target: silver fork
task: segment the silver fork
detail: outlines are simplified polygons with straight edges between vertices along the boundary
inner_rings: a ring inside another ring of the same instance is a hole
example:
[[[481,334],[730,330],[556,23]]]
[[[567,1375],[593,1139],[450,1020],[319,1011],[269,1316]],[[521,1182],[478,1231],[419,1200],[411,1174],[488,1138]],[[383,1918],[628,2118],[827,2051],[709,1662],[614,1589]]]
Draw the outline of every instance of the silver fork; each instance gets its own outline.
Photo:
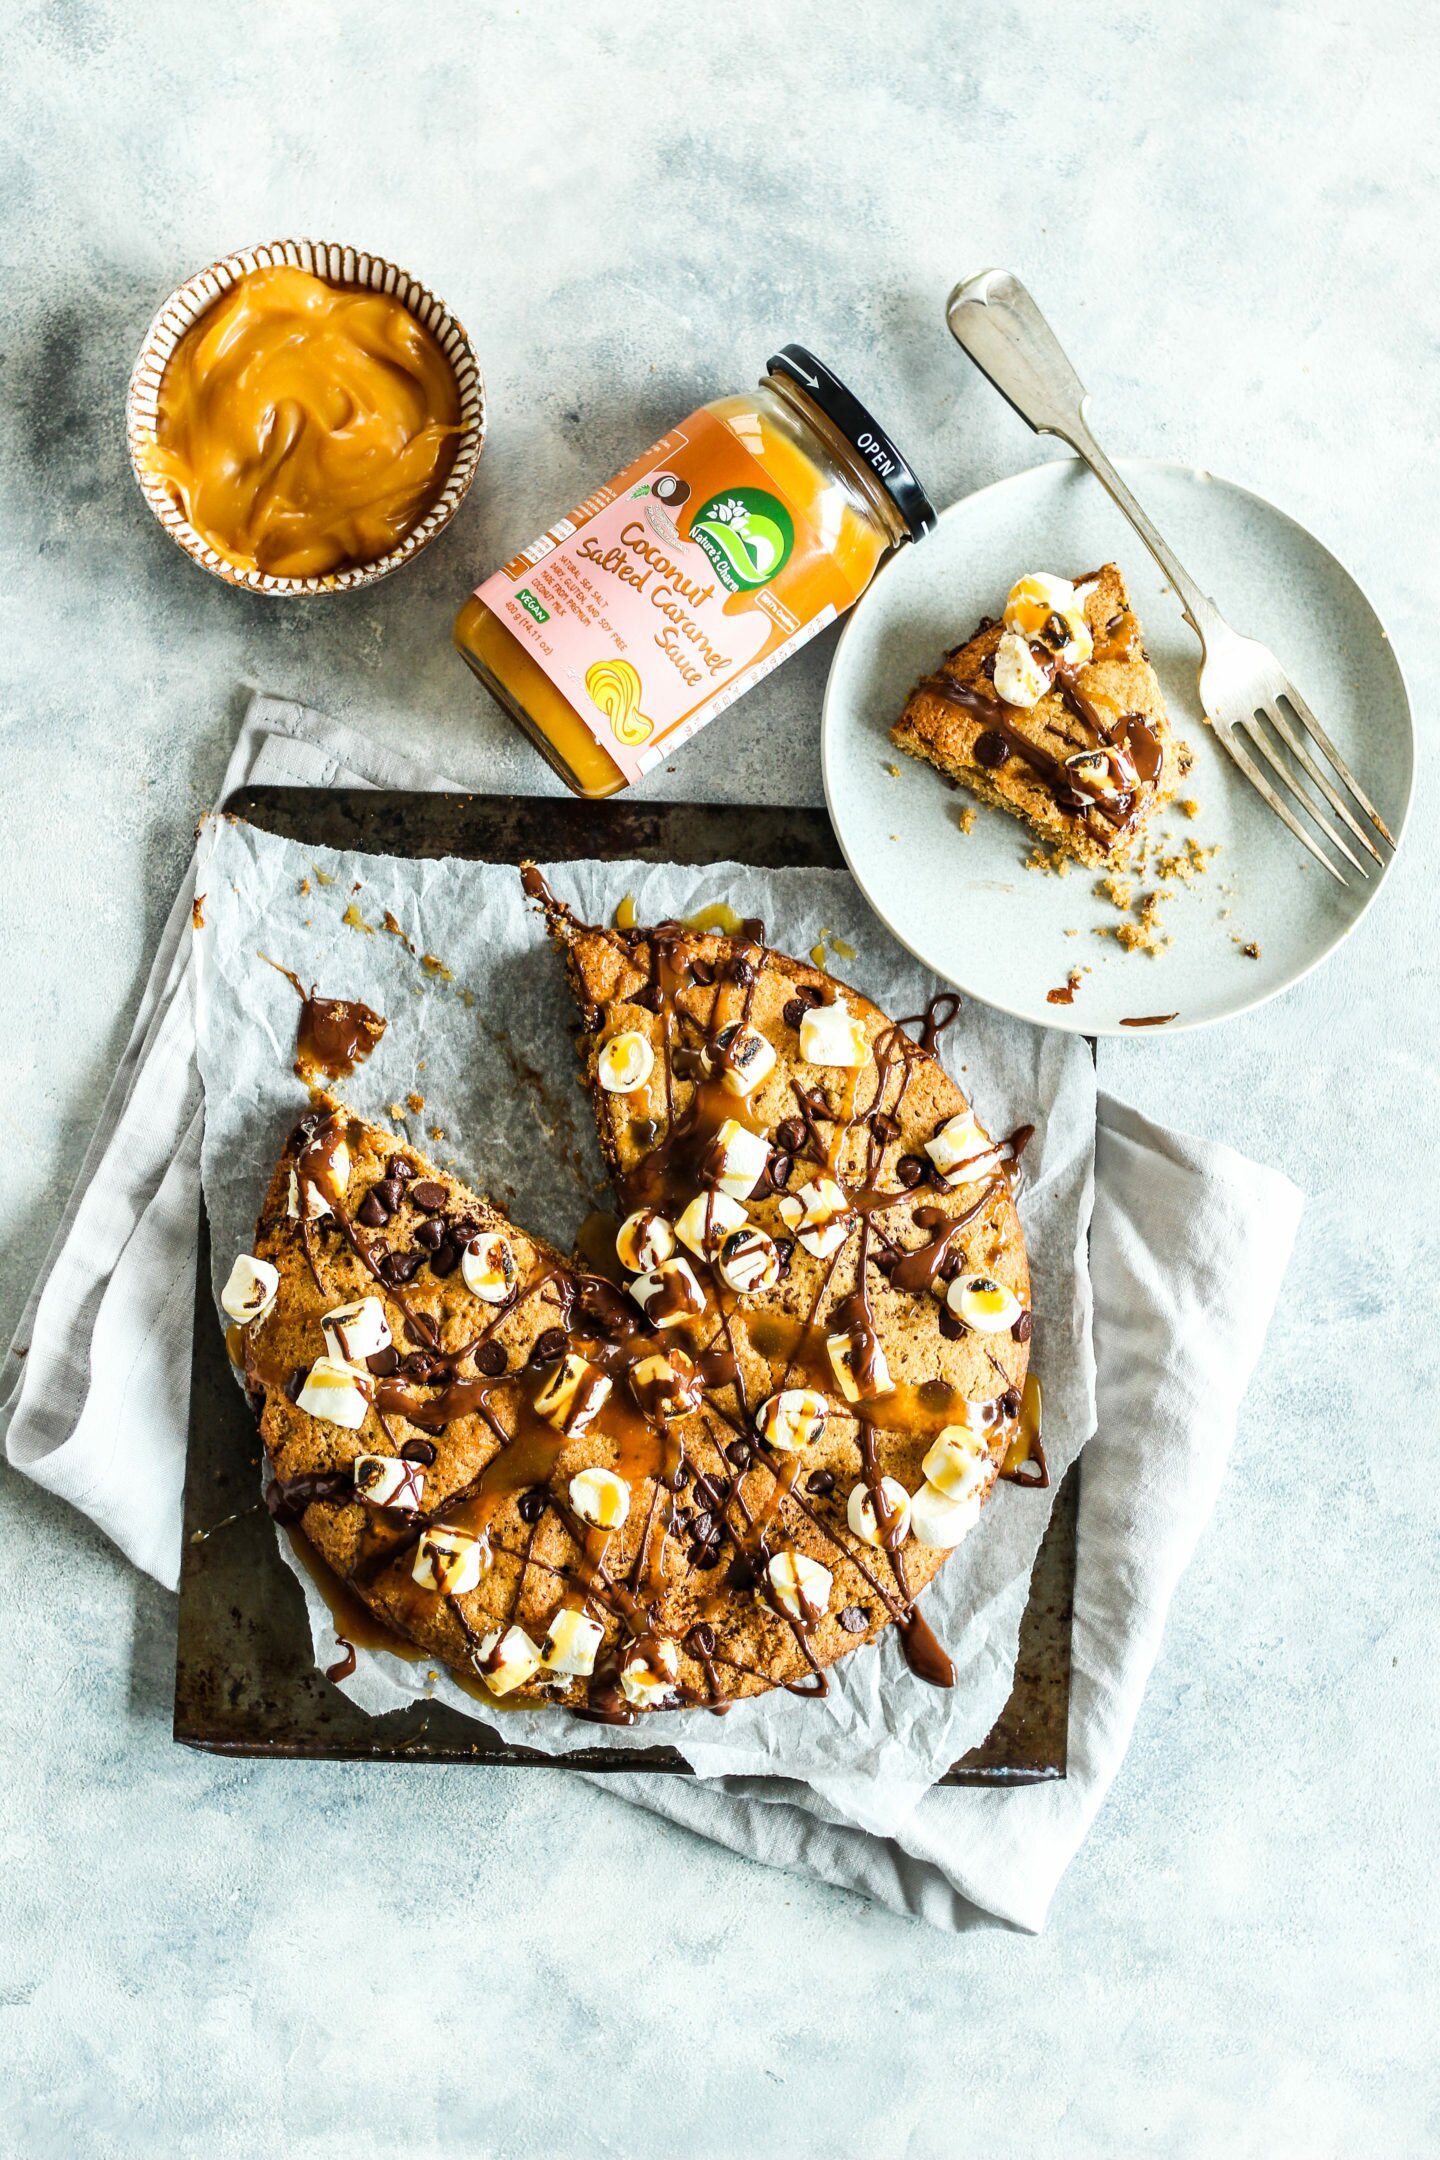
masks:
[[[1384,862],[1376,843],[1334,785],[1337,778],[1374,831],[1393,850],[1395,842],[1380,813],[1353,775],[1270,649],[1234,631],[1182,566],[1093,437],[1086,419],[1087,394],[1048,323],[1024,285],[1008,270],[987,270],[957,285],[946,312],[951,332],[967,354],[1033,430],[1062,438],[1090,467],[1148,548],[1177,594],[1203,649],[1198,689],[1215,737],[1288,829],[1341,885],[1348,881],[1292,809],[1291,800],[1363,879],[1370,873],[1303,785],[1294,767],[1306,774],[1322,799],[1376,864]],[[1316,752],[1328,762],[1335,779],[1322,769]],[[1279,787],[1261,769],[1256,756],[1268,767]]]

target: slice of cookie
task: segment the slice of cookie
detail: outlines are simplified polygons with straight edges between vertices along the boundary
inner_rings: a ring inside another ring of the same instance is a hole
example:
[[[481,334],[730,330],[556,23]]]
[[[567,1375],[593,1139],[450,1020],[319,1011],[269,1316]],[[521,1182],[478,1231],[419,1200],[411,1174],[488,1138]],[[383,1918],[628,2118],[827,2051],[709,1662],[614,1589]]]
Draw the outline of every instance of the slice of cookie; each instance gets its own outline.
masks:
[[[1191,765],[1191,753],[1173,737],[1160,686],[1143,647],[1141,630],[1117,566],[1110,562],[1074,582],[1034,572],[1013,586],[1001,621],[983,623],[970,639],[947,654],[941,668],[915,685],[891,739],[984,801],[1022,819],[1048,844],[1099,869],[1123,863],[1155,810],[1172,798]]]
[[[673,1505],[713,1572],[699,1608],[716,1660],[788,1685],[894,1621],[924,1678],[943,1679],[947,1664],[917,1615],[914,1601],[980,1514],[1017,1427],[1031,1324],[1025,1247],[1012,1192],[1012,1170],[1029,1131],[993,1141],[935,1055],[936,1029],[954,1017],[958,999],[940,999],[925,1018],[900,1025],[818,969],[768,949],[758,922],[733,937],[672,924],[625,931],[579,923],[530,867],[526,880],[565,959],[583,1019],[580,1049],[618,1202],[615,1271],[648,1321],[702,1373],[707,1416],[676,1466]]]

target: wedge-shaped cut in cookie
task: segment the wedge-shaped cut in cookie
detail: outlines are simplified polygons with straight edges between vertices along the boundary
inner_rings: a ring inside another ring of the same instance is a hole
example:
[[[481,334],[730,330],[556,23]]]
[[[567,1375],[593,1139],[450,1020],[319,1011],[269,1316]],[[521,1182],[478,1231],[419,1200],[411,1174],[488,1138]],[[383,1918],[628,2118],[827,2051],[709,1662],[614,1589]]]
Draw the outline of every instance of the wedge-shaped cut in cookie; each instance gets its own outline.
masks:
[[[668,924],[623,930],[584,924],[528,869],[583,1015],[580,1052],[617,1201],[616,1272],[703,1388],[698,1407],[670,1427],[683,1442],[674,1500],[661,1517],[680,1529],[672,1562],[652,1547],[648,1582],[677,1586],[659,1632],[680,1646],[679,1700],[701,1699],[707,1683],[738,1694],[771,1684],[821,1686],[826,1666],[893,1622],[915,1639],[915,1601],[960,1538],[911,1533],[911,1499],[926,1487],[924,1460],[946,1428],[976,1417],[987,1499],[1013,1434],[1029,1357],[1029,1279],[1012,1183],[1026,1135],[990,1136],[934,1051],[943,999],[924,1025],[901,1025],[820,970],[767,948],[759,923],[734,936]],[[1014,1301],[1003,1332],[970,1326],[945,1293],[980,1278]],[[607,1046],[640,1037],[645,1087],[627,1096],[607,1085]],[[680,1244],[688,1277],[686,1299],[656,1311],[653,1260]],[[961,1131],[974,1174],[947,1181],[932,1155],[950,1164]],[[747,1088],[737,1091],[726,1053],[744,1042]],[[737,1266],[736,1238],[765,1265]],[[671,1701],[658,1685],[630,1700]],[[635,1493],[628,1521],[646,1513]]]
[[[1123,864],[1156,809],[1171,799],[1191,764],[1190,752],[1173,735],[1162,695],[1119,569],[1109,563],[1073,583],[1043,572],[1020,578],[1007,598],[1003,620],[986,622],[915,687],[892,733],[893,742],[986,802],[1023,820],[1048,844],[1099,869]]]

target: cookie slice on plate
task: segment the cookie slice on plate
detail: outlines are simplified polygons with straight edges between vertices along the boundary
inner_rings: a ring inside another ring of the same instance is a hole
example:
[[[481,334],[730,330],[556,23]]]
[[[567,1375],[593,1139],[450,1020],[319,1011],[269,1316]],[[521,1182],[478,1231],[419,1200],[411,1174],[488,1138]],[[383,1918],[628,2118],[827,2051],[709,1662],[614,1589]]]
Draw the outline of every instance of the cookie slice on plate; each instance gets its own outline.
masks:
[[[984,801],[1023,820],[1048,844],[1101,870],[1123,865],[1156,809],[1174,797],[1192,756],[1175,738],[1121,573],[1111,562],[1073,582],[1047,573],[1028,573],[1009,592],[1002,621],[988,621],[914,687],[891,739]]]
[[[1029,1355],[1029,1277],[1011,1175],[1027,1133],[992,1139],[934,1053],[937,1027],[953,1018],[958,999],[939,1000],[924,1019],[899,1024],[817,968],[767,948],[759,922],[732,936],[672,924],[625,930],[579,923],[531,867],[526,879],[564,956],[583,1019],[580,1050],[617,1199],[616,1270],[651,1322],[701,1370],[711,1417],[705,1440],[683,1462],[679,1506],[718,1556],[704,1622],[721,1655],[788,1684],[895,1622],[922,1677],[944,1681],[946,1661],[916,1613],[915,1600],[980,1514],[1014,1435]]]

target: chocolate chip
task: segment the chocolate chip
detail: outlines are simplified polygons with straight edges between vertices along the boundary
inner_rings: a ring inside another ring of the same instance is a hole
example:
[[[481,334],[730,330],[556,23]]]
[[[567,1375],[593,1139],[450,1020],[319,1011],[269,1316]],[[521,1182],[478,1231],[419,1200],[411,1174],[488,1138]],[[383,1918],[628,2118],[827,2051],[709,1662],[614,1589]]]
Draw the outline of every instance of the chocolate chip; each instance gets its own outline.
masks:
[[[727,1460],[737,1469],[743,1470],[748,1467],[752,1459],[752,1449],[749,1443],[743,1440],[736,1440],[728,1445],[724,1451]]]
[[[828,1496],[834,1490],[835,1480],[833,1473],[827,1470],[821,1469],[811,1473],[807,1480],[807,1491],[814,1496],[821,1497]]]
[[[418,1271],[423,1262],[424,1255],[417,1251],[407,1252],[389,1251],[379,1260],[379,1272],[383,1280],[391,1286],[399,1286],[410,1281]]]
[[[778,1149],[793,1156],[803,1146],[806,1136],[806,1130],[802,1121],[794,1117],[788,1117],[780,1121],[776,1129],[775,1140]]]
[[[794,1241],[777,1238],[775,1242],[777,1261],[780,1277],[785,1278],[789,1274],[793,1261],[795,1249]]]
[[[402,1458],[425,1467],[431,1467],[437,1459],[437,1449],[431,1441],[421,1438],[412,1438],[403,1444],[400,1451]]]
[[[697,1503],[703,1508],[718,1511],[723,1508],[725,1497],[723,1489],[716,1480],[706,1474],[696,1478],[694,1485],[694,1492]]]
[[[731,980],[740,988],[748,988],[755,980],[755,967],[747,956],[742,953],[735,958],[730,969]]]
[[[508,1360],[505,1348],[497,1341],[492,1338],[479,1345],[474,1354],[474,1361],[477,1369],[482,1375],[492,1378],[502,1375],[507,1369]]]
[[[405,1377],[422,1381],[429,1380],[435,1376],[438,1369],[437,1362],[429,1352],[421,1350],[407,1355],[400,1363],[398,1369]]]
[[[964,1322],[945,1304],[939,1310],[939,1327],[942,1337],[952,1341],[962,1339],[969,1332]]]
[[[432,1255],[430,1264],[432,1273],[443,1278],[453,1273],[460,1261],[462,1248],[451,1240],[445,1239]]]
[[[395,1372],[399,1363],[399,1353],[391,1343],[381,1350],[369,1356],[366,1360],[367,1369],[373,1374],[382,1377],[389,1376]]]
[[[1022,1405],[1022,1398],[1019,1390],[1013,1388],[1006,1391],[1000,1399],[1000,1405],[1003,1413],[1008,1417],[1019,1417]]]
[[[710,1543],[716,1531],[715,1517],[706,1509],[702,1508],[694,1513],[688,1524],[688,1533],[700,1546]]]
[[[292,1130],[288,1143],[291,1151],[297,1154],[309,1146],[324,1120],[324,1112],[312,1111],[300,1119]]]
[[[533,1343],[529,1362],[534,1366],[554,1361],[564,1354],[567,1342],[565,1331],[557,1326],[542,1332]]]
[[[985,656],[981,662],[980,671],[983,677],[987,680],[993,682],[995,673],[996,655],[992,653]]]
[[[442,1222],[432,1217],[417,1226],[414,1233],[415,1244],[426,1251],[434,1253],[445,1240],[445,1230]]]
[[[402,1155],[397,1154],[390,1157],[386,1164],[386,1176],[388,1180],[404,1182],[414,1178],[416,1173],[410,1161]]]
[[[986,769],[997,769],[1005,763],[1009,755],[1009,747],[1004,736],[997,731],[987,729],[977,737],[971,753],[975,763]]]
[[[880,1141],[888,1143],[898,1139],[900,1132],[899,1120],[889,1111],[877,1111],[869,1121],[871,1133]]]
[[[857,1605],[849,1605],[842,1609],[838,1617],[841,1625],[845,1630],[854,1634],[861,1634],[867,1631],[869,1624],[869,1617],[865,1610]]]
[[[715,982],[715,969],[712,964],[702,959],[696,958],[691,961],[689,971],[693,982],[702,987],[709,987]]]
[[[1022,1344],[1031,1338],[1033,1324],[1033,1315],[1027,1311],[1022,1311],[1013,1324],[1011,1330],[1012,1338]]]
[[[424,1179],[415,1181],[410,1187],[409,1197],[415,1206],[428,1214],[438,1213],[444,1207],[448,1196],[445,1188],[438,1181]]]
[[[402,1180],[387,1177],[373,1188],[373,1192],[383,1206],[392,1213],[401,1205],[404,1195],[404,1185]]]
[[[713,1545],[708,1545],[692,1553],[692,1563],[697,1570],[707,1572],[714,1569],[719,1564],[720,1554],[720,1547],[718,1543]]]
[[[407,1314],[403,1322],[404,1339],[414,1346],[427,1349],[433,1348],[435,1341],[433,1329],[427,1318],[424,1326],[415,1318]]]
[[[378,1191],[372,1189],[362,1202],[357,1210],[357,1221],[365,1227],[379,1229],[390,1219],[391,1210],[387,1208],[378,1196]]]
[[[531,1526],[538,1522],[545,1511],[550,1497],[544,1488],[536,1487],[528,1490],[520,1496],[517,1506],[521,1520]]]
[[[689,1631],[688,1642],[698,1656],[707,1657],[712,1655],[716,1647],[716,1637],[713,1629],[708,1623],[699,1622]]]
[[[901,1157],[895,1165],[895,1175],[900,1185],[907,1189],[913,1189],[926,1182],[928,1175],[928,1167],[925,1161],[913,1154],[908,1154]]]
[[[776,1190],[782,1190],[787,1187],[794,1172],[794,1156],[788,1153],[778,1153],[772,1155],[767,1165],[765,1177],[757,1191],[762,1190],[765,1182]]]
[[[946,1252],[941,1261],[939,1271],[941,1279],[947,1282],[954,1280],[960,1273],[964,1265],[964,1254],[951,1248]]]
[[[663,993],[659,983],[653,981],[646,984],[632,994],[629,1002],[653,1014],[659,1014],[663,1003]]]
[[[798,1033],[806,1014],[810,1007],[797,996],[786,1002],[782,1010],[782,1017],[786,1025]]]
[[[737,1556],[731,1563],[726,1574],[726,1583],[729,1588],[742,1591],[754,1588],[758,1580],[755,1569],[747,1557],[742,1554]]]
[[[305,1384],[308,1368],[302,1365],[293,1369],[285,1383],[284,1393],[292,1403],[296,1402]]]

